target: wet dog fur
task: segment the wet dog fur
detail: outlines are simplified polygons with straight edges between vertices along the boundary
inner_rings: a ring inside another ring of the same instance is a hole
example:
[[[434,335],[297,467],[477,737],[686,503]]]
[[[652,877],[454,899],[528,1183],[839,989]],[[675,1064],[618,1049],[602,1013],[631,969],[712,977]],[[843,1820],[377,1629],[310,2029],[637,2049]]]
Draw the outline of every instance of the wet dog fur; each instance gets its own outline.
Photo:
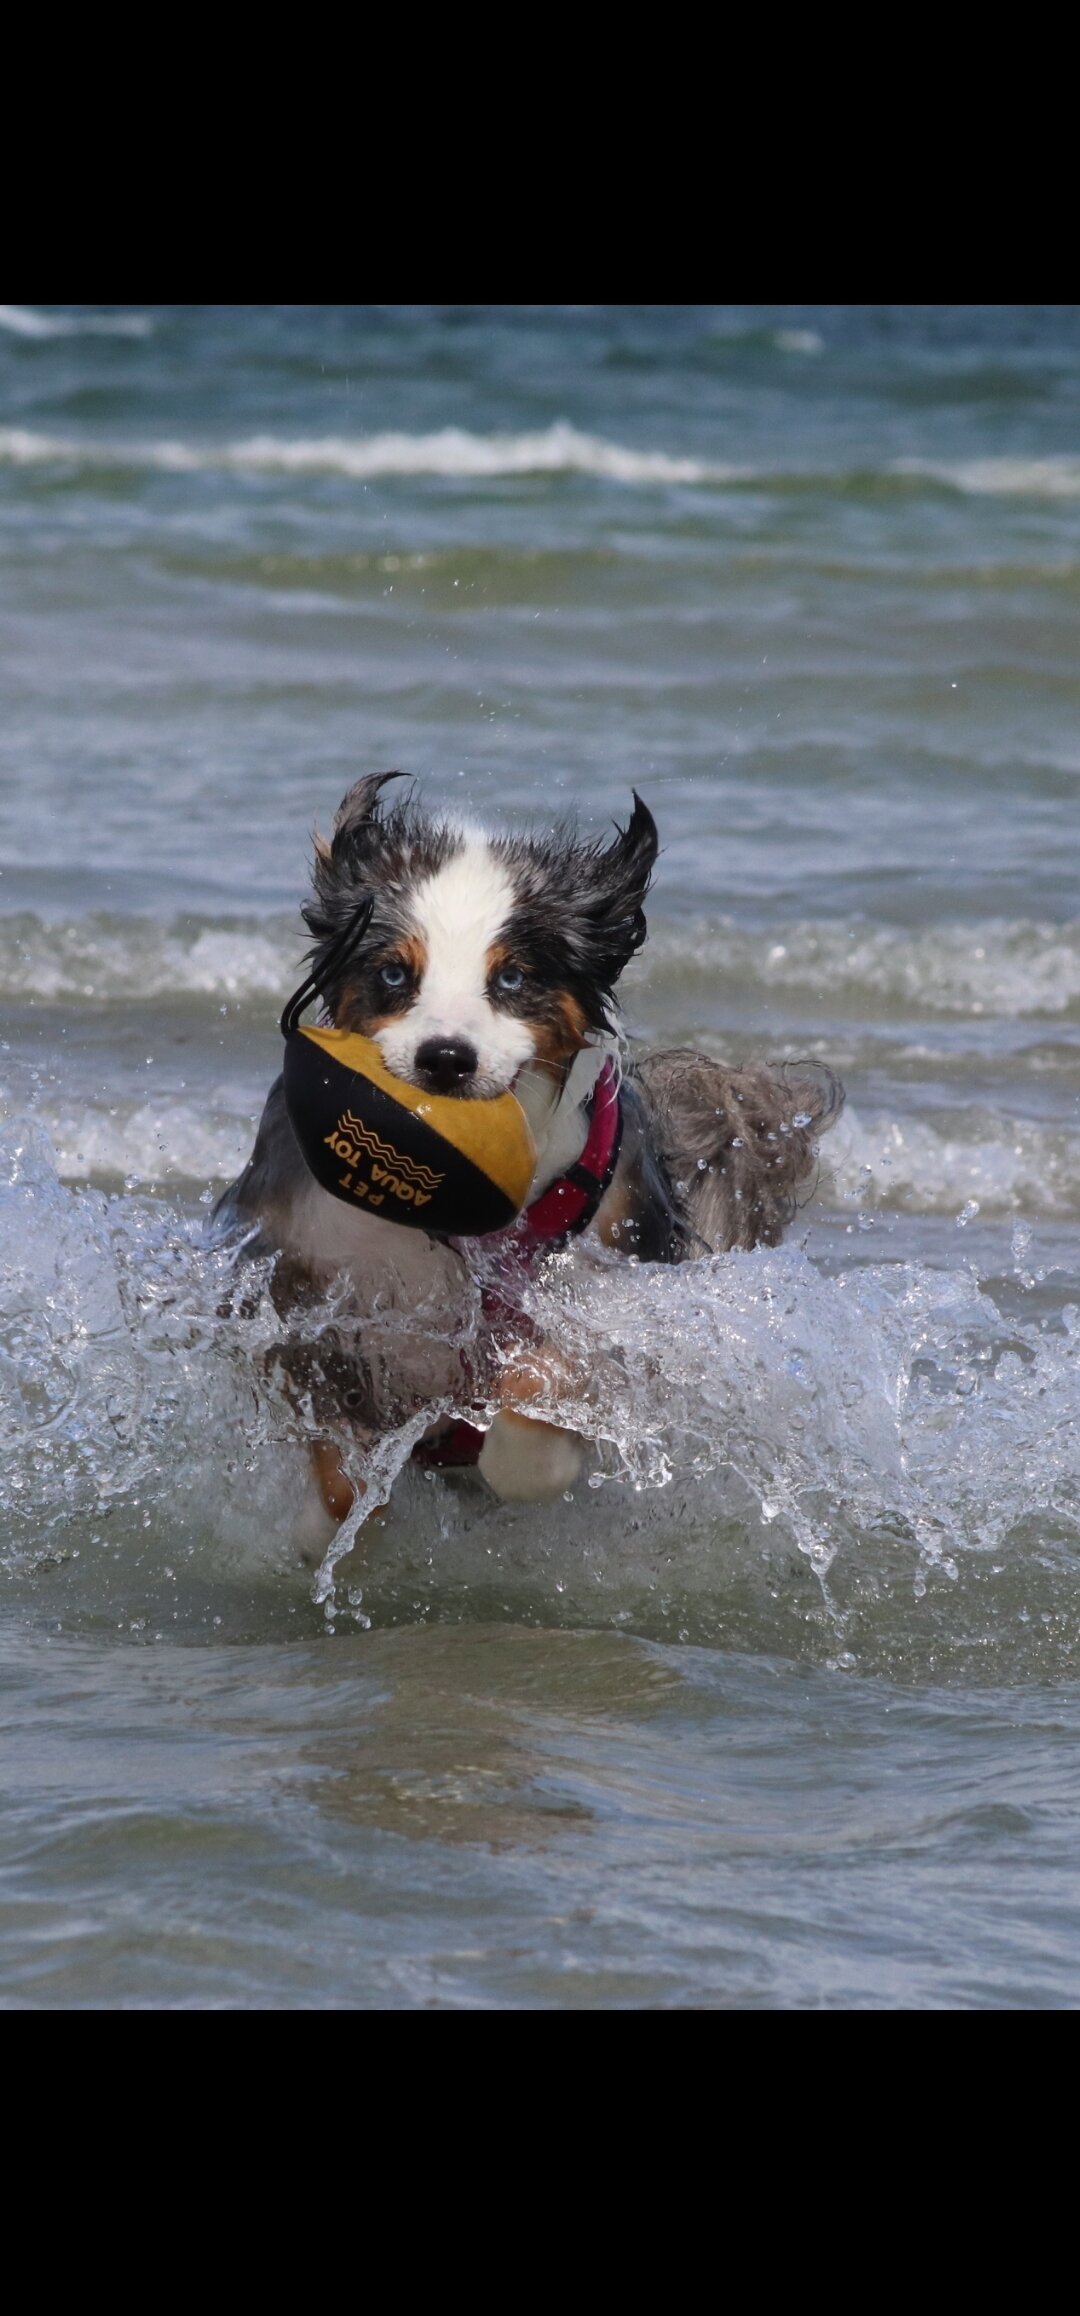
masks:
[[[482,1101],[513,1087],[528,1113],[539,1153],[530,1202],[580,1157],[589,1131],[588,1098],[606,1055],[620,1052],[615,985],[646,936],[644,905],[658,851],[657,827],[642,800],[610,843],[586,843],[574,832],[491,835],[382,795],[395,773],[360,779],[339,806],[330,841],[316,835],[312,894],[303,913],[313,937],[311,960],[332,1023],[374,1039],[393,1073],[431,1091]],[[241,1229],[252,1249],[276,1254],[272,1291],[291,1328],[281,1364],[328,1434],[313,1451],[320,1498],[334,1521],[345,1515],[353,1496],[328,1433],[345,1423],[364,1441],[423,1406],[462,1394],[462,1314],[477,1309],[464,1255],[425,1234],[343,1206],[313,1181],[291,1130],[279,1079],[269,1093],[249,1165],[218,1202],[217,1227]],[[839,1114],[844,1093],[823,1065],[730,1067],[695,1051],[671,1048],[622,1067],[623,1133],[615,1172],[591,1226],[606,1245],[647,1262],[680,1262],[697,1254],[778,1243],[815,1164],[817,1140]],[[571,1486],[583,1460],[584,1442],[526,1411],[538,1359],[534,1348],[524,1368],[501,1363],[501,1405],[486,1436],[479,1471],[499,1496],[537,1500]],[[353,1325],[305,1340],[304,1319],[344,1272],[350,1285]],[[323,970],[362,900],[372,902],[369,925],[345,964]]]

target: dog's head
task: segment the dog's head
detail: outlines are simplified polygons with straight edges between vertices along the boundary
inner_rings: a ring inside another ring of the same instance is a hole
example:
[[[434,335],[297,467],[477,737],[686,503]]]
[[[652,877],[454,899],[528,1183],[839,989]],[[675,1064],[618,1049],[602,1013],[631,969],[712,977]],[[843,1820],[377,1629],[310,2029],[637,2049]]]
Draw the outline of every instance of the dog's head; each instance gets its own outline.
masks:
[[[385,808],[381,792],[393,772],[358,780],[339,808],[330,842],[315,836],[314,896],[302,912],[314,936],[313,966],[335,1024],[376,1040],[392,1073],[436,1093],[488,1098],[506,1091],[524,1066],[538,1062],[560,1076],[580,1048],[612,1025],[614,984],[645,936],[643,905],[659,846],[654,821],[636,794],[630,822],[609,845],[583,843],[575,834],[493,836],[425,816],[410,802]],[[373,904],[370,919],[353,952],[323,981],[319,969],[365,898]]]

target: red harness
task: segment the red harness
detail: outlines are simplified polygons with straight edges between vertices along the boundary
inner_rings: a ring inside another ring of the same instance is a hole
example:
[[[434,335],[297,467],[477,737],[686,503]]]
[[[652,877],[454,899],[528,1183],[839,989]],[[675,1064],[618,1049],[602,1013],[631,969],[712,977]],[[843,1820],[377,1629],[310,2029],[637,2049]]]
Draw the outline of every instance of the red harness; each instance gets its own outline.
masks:
[[[607,1059],[589,1098],[589,1131],[581,1155],[508,1228],[483,1242],[487,1248],[505,1250],[508,1270],[527,1271],[541,1253],[582,1232],[593,1219],[614,1175],[622,1134],[622,1106],[614,1063]],[[426,1466],[460,1468],[477,1464],[486,1434],[462,1419],[432,1441],[418,1443],[412,1457]],[[506,1304],[497,1292],[484,1292],[484,1313],[495,1318],[506,1315]]]

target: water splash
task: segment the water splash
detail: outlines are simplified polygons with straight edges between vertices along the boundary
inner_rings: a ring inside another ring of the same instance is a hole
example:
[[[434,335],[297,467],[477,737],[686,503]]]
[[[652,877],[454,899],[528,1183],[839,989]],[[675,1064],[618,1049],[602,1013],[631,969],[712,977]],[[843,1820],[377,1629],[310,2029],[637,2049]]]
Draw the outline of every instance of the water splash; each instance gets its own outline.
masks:
[[[458,1486],[404,1467],[427,1415],[410,1409],[369,1454],[343,1432],[343,1454],[367,1492],[313,1578],[305,1537],[306,1444],[316,1427],[310,1405],[283,1387],[277,1359],[283,1335],[265,1262],[241,1270],[227,1251],[202,1245],[199,1222],[161,1202],[65,1190],[37,1128],[13,1126],[0,1135],[0,1568],[31,1612],[145,1628],[295,1631],[297,1623],[501,1615],[747,1643],[901,1670],[922,1652],[979,1651],[990,1666],[1007,1646],[1070,1666],[1079,1649],[1074,1585],[1080,1532],[1080,1314],[1073,1304],[1012,1318],[962,1259],[949,1269],[888,1261],[827,1275],[798,1248],[714,1257],[672,1272],[580,1250],[559,1258],[524,1298],[542,1338],[559,1343],[560,1371],[532,1410],[585,1433],[590,1469],[569,1500],[546,1507],[499,1507],[474,1480]],[[342,1295],[311,1315],[312,1335],[344,1324]],[[1012,1246],[1016,1294],[1027,1292],[1030,1240]],[[389,1519],[364,1533],[368,1510],[393,1495]]]

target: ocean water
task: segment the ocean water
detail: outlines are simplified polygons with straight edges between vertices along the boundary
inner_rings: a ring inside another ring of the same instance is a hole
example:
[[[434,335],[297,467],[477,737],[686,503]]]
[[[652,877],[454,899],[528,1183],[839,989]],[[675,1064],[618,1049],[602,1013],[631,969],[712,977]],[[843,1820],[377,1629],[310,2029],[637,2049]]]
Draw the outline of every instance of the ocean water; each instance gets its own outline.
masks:
[[[1080,1997],[1080,902],[1080,308],[26,308],[0,309],[0,2001],[9,2006],[1072,2006]],[[301,1559],[305,1419],[264,1380],[276,1324],[262,1272],[246,1280],[204,1238],[209,1203],[246,1157],[304,946],[298,912],[312,835],[360,771],[403,767],[430,802],[513,823],[574,814],[598,833],[641,791],[664,841],[645,951],[623,982],[630,1033],[729,1056],[824,1057],[845,1077],[850,1104],[785,1247],[663,1271],[574,1255],[536,1290],[547,1323],[579,1350],[589,1389],[562,1409],[591,1439],[590,1469],[565,1503],[513,1509],[406,1465],[407,1436],[386,1442],[379,1477],[391,1506],[347,1558]]]

